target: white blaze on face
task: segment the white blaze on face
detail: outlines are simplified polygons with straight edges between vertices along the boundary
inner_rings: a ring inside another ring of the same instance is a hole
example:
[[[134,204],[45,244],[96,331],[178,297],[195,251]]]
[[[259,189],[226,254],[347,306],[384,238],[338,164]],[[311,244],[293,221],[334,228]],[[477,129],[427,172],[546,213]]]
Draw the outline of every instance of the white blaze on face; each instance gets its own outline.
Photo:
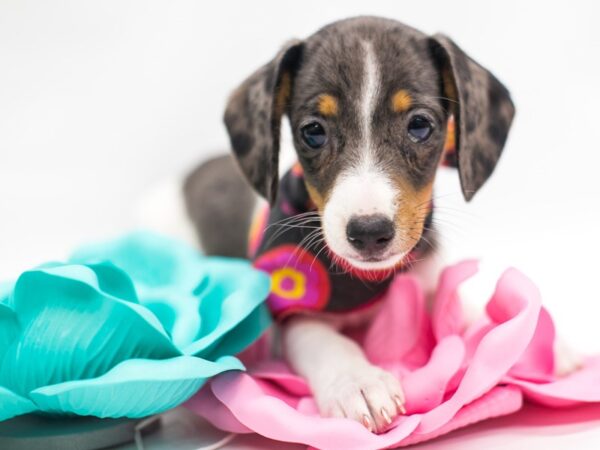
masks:
[[[323,212],[323,227],[326,240],[332,251],[357,267],[365,269],[385,269],[394,265],[405,255],[391,255],[389,261],[373,262],[362,262],[359,253],[347,242],[346,227],[351,217],[360,215],[383,214],[393,222],[396,208],[394,203],[398,193],[390,179],[376,164],[372,139],[372,131],[371,127],[374,109],[379,95],[381,79],[378,63],[371,42],[366,42],[362,44],[364,50],[362,91],[358,106],[360,112],[361,134],[362,138],[359,147],[360,160],[351,167],[339,174]]]

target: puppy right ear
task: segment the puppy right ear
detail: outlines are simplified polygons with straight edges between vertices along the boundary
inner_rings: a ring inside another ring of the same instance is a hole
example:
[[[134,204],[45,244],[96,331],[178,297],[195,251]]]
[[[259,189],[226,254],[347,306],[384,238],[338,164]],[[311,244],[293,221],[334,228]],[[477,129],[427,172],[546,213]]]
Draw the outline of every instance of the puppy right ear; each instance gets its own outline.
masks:
[[[457,163],[464,198],[469,201],[491,175],[502,153],[515,113],[515,108],[507,89],[493,74],[466,55],[451,39],[444,35],[438,34],[430,38],[430,50],[439,69],[444,95],[450,102],[449,106],[455,120],[455,140]]]
[[[281,119],[282,115],[287,112],[291,95],[294,76],[299,66],[302,55],[302,42],[294,41],[284,46],[274,59],[259,69],[248,78],[232,93],[225,110],[224,119],[234,153],[242,171],[255,190],[273,204],[277,193]]]

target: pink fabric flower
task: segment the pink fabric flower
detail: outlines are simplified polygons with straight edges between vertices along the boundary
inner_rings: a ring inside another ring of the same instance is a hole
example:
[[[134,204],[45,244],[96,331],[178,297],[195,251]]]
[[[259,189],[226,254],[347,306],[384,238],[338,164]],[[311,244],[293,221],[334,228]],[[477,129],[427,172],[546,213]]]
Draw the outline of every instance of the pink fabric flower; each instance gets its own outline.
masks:
[[[275,440],[301,443],[321,449],[376,449],[408,445],[430,439],[482,420],[512,413],[520,409],[524,399],[551,407],[569,406],[580,403],[600,401],[600,358],[589,359],[581,370],[561,379],[554,377],[553,345],[555,334],[551,316],[542,307],[539,291],[531,281],[515,269],[508,269],[500,279],[486,309],[486,316],[468,327],[464,321],[457,292],[459,285],[478,271],[476,261],[466,261],[446,269],[440,279],[431,316],[426,312],[421,288],[410,275],[399,275],[388,290],[379,314],[359,341],[370,361],[400,377],[406,396],[407,416],[398,417],[386,433],[378,435],[368,432],[362,425],[347,419],[321,418],[306,381],[291,372],[282,361],[271,361],[258,357],[248,363],[248,373],[230,372],[218,376],[187,403],[188,407],[221,429],[238,433],[254,432]]]

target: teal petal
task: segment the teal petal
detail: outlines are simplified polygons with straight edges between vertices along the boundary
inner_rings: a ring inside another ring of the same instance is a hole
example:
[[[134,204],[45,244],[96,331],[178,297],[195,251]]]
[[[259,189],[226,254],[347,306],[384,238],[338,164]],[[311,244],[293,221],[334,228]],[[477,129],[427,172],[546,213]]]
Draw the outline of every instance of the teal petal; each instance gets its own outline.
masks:
[[[110,261],[128,273],[136,285],[142,285],[150,287],[177,286],[181,289],[191,289],[203,277],[197,266],[199,256],[197,251],[179,241],[149,232],[136,232],[116,240],[83,247],[73,254],[71,258],[72,262],[88,264],[97,262]]]
[[[44,387],[31,392],[30,396],[41,410],[49,412],[66,411],[80,415],[92,415],[100,417],[125,417],[137,418],[159,413],[176,406],[185,401],[195,393],[208,378],[227,370],[243,370],[243,365],[234,357],[225,357],[213,362],[194,357],[181,356],[175,358],[159,361],[138,359],[122,362],[103,376],[93,379],[67,382],[56,385]]]
[[[252,269],[250,264],[246,261],[221,258],[211,258],[211,262],[208,266],[208,282],[196,292],[200,299],[201,330],[196,340],[184,349],[184,354],[194,354],[200,356],[205,352],[209,353],[222,337],[232,330],[262,304],[270,289],[270,279],[265,273]],[[247,346],[252,342],[240,342],[240,346]]]
[[[141,303],[156,315],[177,346],[184,347],[194,341],[200,330],[200,319],[198,311],[198,299],[193,296],[193,290],[206,279],[206,265],[198,252],[192,248],[173,239],[147,232],[136,232],[115,241],[83,247],[72,256],[72,261],[88,264],[100,261],[109,261],[127,272],[133,281]]]
[[[20,332],[20,329],[15,312],[4,303],[0,303],[0,367],[3,367],[3,359],[5,354],[13,343],[17,338]]]
[[[0,421],[6,420],[16,416],[28,413],[36,410],[37,408],[35,404],[29,400],[18,395],[0,386]]]
[[[10,299],[10,295],[14,286],[14,282],[0,282],[0,304],[2,304],[9,305]]]
[[[174,289],[153,289],[152,292],[141,291],[143,306],[153,312],[163,325],[170,336],[173,342],[178,348],[182,348],[194,341],[200,329],[201,323],[201,319],[198,311],[199,299],[190,293],[180,292]]]
[[[271,315],[266,305],[262,304],[248,316],[234,328],[223,336],[220,340],[216,342],[210,347],[199,352],[201,357],[213,360],[226,355],[234,355],[239,353],[255,341],[262,335],[272,322]]]
[[[92,264],[86,265],[95,273],[98,284],[98,290],[116,298],[134,303],[139,303],[133,282],[125,272],[108,261],[103,263]]]
[[[0,377],[0,384],[22,395],[38,387],[73,380],[97,377],[124,360],[136,358],[164,359],[182,355],[168,338],[160,323],[152,313],[141,305],[114,297],[101,289],[100,285],[114,287],[124,282],[106,280],[108,274],[115,277],[126,276],[118,269],[105,266],[97,272],[85,266],[68,266],[40,269],[24,273],[17,281],[13,297],[14,306],[23,330],[22,338],[8,348]]]

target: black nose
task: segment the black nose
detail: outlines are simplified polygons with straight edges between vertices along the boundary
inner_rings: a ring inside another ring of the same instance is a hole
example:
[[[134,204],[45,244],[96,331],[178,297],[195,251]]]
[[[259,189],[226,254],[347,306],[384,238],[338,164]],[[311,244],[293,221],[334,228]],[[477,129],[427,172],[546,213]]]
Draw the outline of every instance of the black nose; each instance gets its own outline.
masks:
[[[356,216],[351,218],[347,225],[346,231],[347,239],[356,249],[366,253],[376,253],[386,248],[393,239],[395,232],[393,222],[383,215],[379,214],[370,215]]]

